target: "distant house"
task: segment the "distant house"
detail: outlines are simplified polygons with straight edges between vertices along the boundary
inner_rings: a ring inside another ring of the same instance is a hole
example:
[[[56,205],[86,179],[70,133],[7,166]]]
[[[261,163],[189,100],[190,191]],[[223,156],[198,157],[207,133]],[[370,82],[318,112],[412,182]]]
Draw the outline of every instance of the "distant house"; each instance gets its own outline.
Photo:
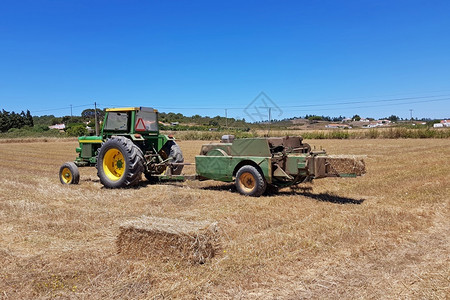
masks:
[[[179,125],[179,122],[172,122],[171,124],[172,126],[176,126]]]
[[[432,126],[435,128],[437,128],[450,127],[450,120],[441,120],[440,123],[436,123]]]
[[[362,118],[361,117],[360,122],[370,122],[370,120],[366,118]]]
[[[343,120],[342,118],[342,123],[346,123],[354,121],[351,119],[353,118],[344,118]]]
[[[66,128],[65,124],[54,124],[56,125],[49,126],[49,129],[51,129],[64,130]]]

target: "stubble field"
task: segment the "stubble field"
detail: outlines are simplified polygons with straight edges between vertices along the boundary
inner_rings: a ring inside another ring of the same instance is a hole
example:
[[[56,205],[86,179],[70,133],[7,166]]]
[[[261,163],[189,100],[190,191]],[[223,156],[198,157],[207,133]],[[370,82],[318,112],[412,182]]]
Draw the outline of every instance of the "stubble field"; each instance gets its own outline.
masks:
[[[55,140],[27,142],[0,142],[0,299],[75,298],[87,299],[220,298],[250,299],[353,298],[448,299],[450,291],[450,139],[413,139],[391,140],[372,140],[308,140],[311,145],[322,146],[331,154],[366,155],[367,175],[354,179],[328,178],[315,181],[311,189],[297,190],[283,189],[278,194],[254,198],[240,196],[230,184],[209,181],[154,185],[144,183],[133,189],[111,190],[102,188],[93,168],[81,169],[80,185],[62,186],[57,178],[60,165],[75,158],[76,140]],[[176,259],[136,259],[117,254],[115,242],[121,222],[143,215],[201,221],[217,221],[221,229],[222,247],[220,254],[201,266]],[[203,141],[180,141],[186,160],[192,162]],[[194,174],[194,166],[187,166],[184,173]]]

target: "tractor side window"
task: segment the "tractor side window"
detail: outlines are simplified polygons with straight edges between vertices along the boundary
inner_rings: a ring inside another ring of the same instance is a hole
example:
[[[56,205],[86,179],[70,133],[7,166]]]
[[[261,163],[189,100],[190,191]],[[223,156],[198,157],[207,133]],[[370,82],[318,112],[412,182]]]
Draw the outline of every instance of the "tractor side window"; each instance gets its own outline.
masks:
[[[108,112],[108,117],[106,121],[104,129],[108,130],[119,131],[128,131],[128,125],[127,127],[128,121],[128,114],[125,112]]]
[[[154,112],[143,111],[139,111],[136,113],[135,130],[138,131],[152,131],[150,132],[158,131],[158,127],[156,113]]]

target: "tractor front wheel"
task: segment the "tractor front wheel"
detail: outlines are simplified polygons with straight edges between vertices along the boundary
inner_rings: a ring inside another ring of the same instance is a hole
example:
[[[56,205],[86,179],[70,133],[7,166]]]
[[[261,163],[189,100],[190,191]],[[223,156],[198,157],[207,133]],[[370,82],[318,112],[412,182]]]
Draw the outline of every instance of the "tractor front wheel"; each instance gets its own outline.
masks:
[[[245,165],[239,169],[236,175],[235,184],[237,189],[241,194],[249,196],[258,197],[262,195],[265,192],[267,184],[264,177],[258,169],[253,166],[249,165]]]
[[[65,162],[60,168],[59,174],[60,182],[63,184],[77,184],[79,183],[80,175],[78,168],[73,162]]]
[[[142,151],[128,138],[119,136],[115,136],[103,143],[98,153],[97,164],[97,174],[100,179],[100,181],[106,188],[122,188],[135,185],[140,181],[144,167],[144,160]]]

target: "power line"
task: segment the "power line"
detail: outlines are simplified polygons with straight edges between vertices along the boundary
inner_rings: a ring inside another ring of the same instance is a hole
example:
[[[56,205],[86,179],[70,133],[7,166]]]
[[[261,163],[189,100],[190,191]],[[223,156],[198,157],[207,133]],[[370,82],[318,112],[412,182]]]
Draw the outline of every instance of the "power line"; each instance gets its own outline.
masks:
[[[414,101],[406,103],[397,103],[378,105],[358,106],[349,108],[345,107],[341,108],[343,109],[357,109],[366,108],[381,107],[385,107],[403,105],[411,104],[424,103],[434,102],[443,101],[449,101],[450,99],[450,98],[444,98],[442,99],[437,99],[422,101]],[[336,110],[340,108],[324,108],[322,109],[315,109],[315,111],[323,111]],[[293,109],[289,111],[308,111],[310,110],[302,109]]]
[[[410,97],[400,98],[384,99],[365,101],[351,101],[343,102],[327,103],[313,104],[291,105],[281,105],[276,107],[283,108],[293,108],[316,107],[328,106],[347,105],[369,103],[394,102],[411,100],[420,99],[434,98],[438,97],[449,97],[450,94],[445,94],[443,95],[422,96],[418,97]],[[170,107],[158,106],[158,109],[185,110],[226,110],[243,110],[248,107]],[[426,102],[443,101],[450,98],[445,98],[443,99],[432,99],[422,102]],[[121,105],[104,104],[102,105],[111,106],[117,107]],[[422,103],[420,102],[406,102],[401,104],[418,103]],[[314,102],[319,102],[318,100]]]
[[[304,105],[288,106],[279,106],[282,108],[287,108],[306,107],[322,106],[326,105],[328,106],[335,105],[345,105],[358,104],[365,103],[390,102],[403,101],[408,100],[423,99],[427,98],[444,97],[450,96],[450,94],[445,94],[447,95],[426,96],[420,97],[412,97],[400,98],[386,99],[367,101],[361,101],[341,102],[325,104],[308,104]],[[433,102],[433,99],[430,99],[429,102]],[[407,104],[409,103],[404,103]]]
[[[72,105],[64,107],[56,108],[51,108],[40,110],[35,110],[31,111],[34,113],[41,112],[53,111],[64,110],[74,108],[85,107],[89,106],[93,106],[93,104],[83,104],[85,105],[80,105],[72,106]]]
[[[353,109],[362,108],[366,108],[401,105],[433,102],[450,100],[450,94],[445,94],[441,95],[436,95],[412,97],[395,98],[364,101],[350,101],[330,103],[322,103],[295,105],[281,105],[276,107],[281,108],[290,109],[290,111],[308,111],[306,110],[297,108],[332,106],[341,106],[358,104],[362,104],[394,102],[403,102],[401,103],[392,103],[388,104],[351,107]],[[248,107],[172,107],[158,106],[157,108],[160,110],[225,110],[227,111],[232,110],[243,110]],[[56,108],[51,108],[33,111],[34,113],[63,110],[75,108],[94,106],[94,104],[85,104],[81,105],[73,105]],[[124,105],[113,104],[97,103],[98,107],[120,107]],[[339,108],[322,108],[317,111],[334,110]],[[432,99],[439,97],[445,97],[447,98],[436,99]],[[418,100],[420,101],[410,101],[412,100]],[[427,99],[425,100],[420,100],[421,99]]]

